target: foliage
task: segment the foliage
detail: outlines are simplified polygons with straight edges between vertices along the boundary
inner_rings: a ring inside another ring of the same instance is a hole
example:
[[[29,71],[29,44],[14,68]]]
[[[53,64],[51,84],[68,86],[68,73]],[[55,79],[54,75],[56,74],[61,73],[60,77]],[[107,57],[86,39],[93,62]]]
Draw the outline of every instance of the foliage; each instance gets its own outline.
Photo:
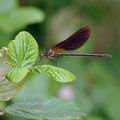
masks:
[[[52,78],[53,79],[60,82],[69,82],[74,80],[75,78],[75,76],[71,73],[61,68],[54,67],[49,65],[40,65],[36,67],[34,65],[36,61],[38,57],[38,46],[35,40],[29,33],[25,32],[21,32],[16,36],[15,40],[11,41],[8,46],[8,53],[7,51],[8,58],[8,62],[6,62],[12,66],[12,69],[7,73],[6,74],[6,78],[11,81],[18,82],[19,82],[25,78],[28,73],[29,72],[33,69],[32,67],[34,66],[34,69],[38,71],[38,72],[42,74],[46,74]]]
[[[29,24],[41,22],[44,20],[44,15],[42,11],[36,8],[32,7],[28,7],[24,8],[23,6],[23,8],[17,5],[15,0],[13,0],[8,3],[7,3],[8,1],[9,0],[2,1],[4,0],[0,1],[0,7],[2,10],[0,13],[0,30],[4,32],[15,32],[13,31],[18,30],[25,27]],[[6,9],[4,11],[3,6],[7,6],[3,4],[9,4],[11,5]]]
[[[40,73],[45,74],[47,74],[51,79],[61,82],[70,82],[74,80],[75,80],[75,76],[70,72],[64,69],[56,67],[49,65],[43,65],[39,66],[36,66],[34,69]]]
[[[0,87],[1,85],[0,94],[0,100],[3,101],[7,101],[11,99],[15,96],[18,91],[22,86],[24,82],[21,84],[20,84],[22,80],[26,77],[28,73],[34,71],[34,70],[39,72],[41,74],[46,74],[52,79],[61,82],[70,82],[74,80],[75,78],[75,76],[71,73],[68,71],[61,68],[56,67],[49,65],[42,65],[34,66],[38,57],[38,47],[37,43],[33,37],[29,33],[24,31],[25,32],[20,32],[15,38],[15,40],[13,40],[9,43],[8,48],[4,48],[0,50],[1,52],[1,57],[5,54],[7,58],[7,64],[11,66],[9,71],[8,72],[7,71],[5,76],[3,75],[7,80],[3,79],[1,82]],[[22,117],[28,119],[53,119],[57,119],[61,118],[62,115],[63,119],[71,119],[76,117],[81,119],[82,116],[85,116],[81,114],[83,113],[73,111],[69,111],[69,109],[65,111],[64,110],[65,105],[62,103],[56,100],[53,100],[53,101],[48,104],[49,103],[42,103],[40,104],[38,100],[36,104],[30,101],[29,105],[27,101],[25,101],[19,102],[5,108],[4,114],[7,113],[11,115],[13,115],[17,117]],[[54,106],[53,111],[51,111],[51,106]],[[61,107],[58,105],[62,105],[62,109],[58,108]],[[31,109],[29,112],[29,108],[31,104]],[[42,111],[42,106],[44,107]],[[62,111],[62,112],[59,111],[63,110]],[[57,102],[58,104],[55,103]],[[72,114],[73,112],[73,116]],[[66,115],[67,113],[67,117]]]
[[[21,83],[17,83],[11,82],[7,80],[4,80],[0,81],[0,101],[7,101],[13,98],[20,89],[22,88],[23,84]]]
[[[36,98],[34,99],[27,99],[27,100],[25,99],[17,101],[16,103],[9,106],[5,108],[4,112],[8,115],[8,114],[11,115],[16,116],[20,118],[31,119],[40,120],[44,119],[55,120],[61,120],[59,119],[65,120],[69,120],[77,118],[79,120],[81,120],[86,117],[86,115],[82,113],[79,112],[79,109],[75,108],[75,107],[72,103],[68,103],[62,100],[56,99],[57,98],[53,98],[50,100],[41,100],[40,98]]]
[[[9,63],[12,67],[12,69],[7,75],[8,80],[14,81],[18,82],[24,79],[24,78],[27,74],[28,73],[30,68],[32,68],[32,67],[35,63],[35,62],[38,57],[38,46],[35,40],[34,39],[29,33],[25,32],[23,32],[19,33],[16,37],[15,40],[11,41],[8,46],[8,65]]]

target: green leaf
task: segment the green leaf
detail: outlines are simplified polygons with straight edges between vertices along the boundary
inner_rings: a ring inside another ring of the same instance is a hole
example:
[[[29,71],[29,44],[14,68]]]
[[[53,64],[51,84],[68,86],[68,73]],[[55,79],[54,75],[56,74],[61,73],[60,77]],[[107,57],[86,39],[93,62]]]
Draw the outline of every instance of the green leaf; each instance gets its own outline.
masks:
[[[39,23],[43,21],[44,19],[44,13],[40,10],[36,8],[32,7],[28,7],[24,8],[17,8],[9,11],[9,12],[2,14],[0,14],[0,29],[3,31],[8,32],[12,32],[23,28],[30,24],[37,23]]]
[[[38,56],[38,47],[37,43],[33,37],[28,32],[22,31],[24,32],[20,32],[15,38],[15,40],[11,41],[8,46],[8,63],[14,67],[23,67],[30,68],[34,65],[36,60]]]
[[[15,0],[9,0],[11,1],[7,0],[0,0],[0,14],[3,13],[5,13],[15,8],[16,6],[17,8],[17,1]]]
[[[54,67],[56,66],[46,65],[43,65],[35,67],[35,70],[42,74],[46,74],[47,75],[52,79],[56,81],[63,82],[70,82],[74,80],[75,80],[75,76],[70,72],[62,68]]]
[[[5,80],[1,80],[1,77],[0,80],[0,101],[7,101],[13,98],[23,85],[22,83],[17,83],[11,82],[7,80],[3,79]]]
[[[29,70],[25,68],[15,68],[11,69],[8,73],[7,75],[6,73],[6,77],[9,81],[10,78],[13,82],[19,82],[24,79],[27,74],[28,74]]]
[[[8,72],[6,76],[7,76],[8,80],[15,81],[13,82],[18,82],[22,80],[27,74],[30,68],[35,64],[36,60],[38,57],[38,46],[35,40],[29,33],[24,31],[25,32],[20,32],[15,38],[15,40],[11,41],[8,46],[8,64],[9,64],[14,68],[9,72]]]
[[[76,118],[78,119],[78,120],[86,117],[86,115],[85,114],[80,112],[78,108],[76,108],[73,104],[69,102],[65,102],[65,101],[54,98],[50,100],[43,100],[39,98],[37,99],[36,97],[34,100],[34,97],[31,101],[31,99],[24,99],[20,100],[12,105],[9,106],[5,108],[4,112],[10,115],[15,116],[21,118],[30,119],[41,120],[45,119],[52,120],[72,120]]]
[[[8,48],[4,47],[0,49],[0,60],[5,58],[7,53]]]

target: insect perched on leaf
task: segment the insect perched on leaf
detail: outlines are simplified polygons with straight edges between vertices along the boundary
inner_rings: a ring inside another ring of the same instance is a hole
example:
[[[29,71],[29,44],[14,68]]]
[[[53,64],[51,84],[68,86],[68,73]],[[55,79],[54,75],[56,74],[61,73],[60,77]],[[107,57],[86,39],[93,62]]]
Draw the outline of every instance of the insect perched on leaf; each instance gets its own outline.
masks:
[[[80,48],[88,39],[90,35],[91,31],[89,27],[84,27],[82,28],[75,33],[65,40],[61,42],[54,46],[44,53],[43,53],[40,55],[44,58],[52,59],[51,58],[59,56],[87,56],[102,57],[111,58],[111,55],[109,54],[89,54],[73,53],[68,52],[70,51]],[[66,50],[67,52],[65,52]]]

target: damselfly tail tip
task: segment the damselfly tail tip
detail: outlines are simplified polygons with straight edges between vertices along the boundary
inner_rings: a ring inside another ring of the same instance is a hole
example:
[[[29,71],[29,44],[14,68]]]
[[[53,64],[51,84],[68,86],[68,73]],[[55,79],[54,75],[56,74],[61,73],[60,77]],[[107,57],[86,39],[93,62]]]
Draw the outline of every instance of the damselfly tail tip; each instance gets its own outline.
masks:
[[[103,54],[103,57],[108,58],[112,58],[112,55],[110,54]]]

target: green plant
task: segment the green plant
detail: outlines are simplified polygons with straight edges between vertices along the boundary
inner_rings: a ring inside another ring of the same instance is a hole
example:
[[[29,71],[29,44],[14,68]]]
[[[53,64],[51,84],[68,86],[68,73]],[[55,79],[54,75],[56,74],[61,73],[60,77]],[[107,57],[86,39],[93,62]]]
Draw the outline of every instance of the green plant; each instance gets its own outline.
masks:
[[[53,79],[60,82],[69,82],[74,80],[75,78],[75,76],[70,72],[61,68],[56,67],[49,65],[35,65],[36,61],[39,57],[38,46],[34,38],[27,32],[21,32],[16,36],[15,40],[11,41],[8,46],[8,50],[6,54],[7,54],[7,64],[8,64],[12,67],[9,72],[6,73],[6,78],[11,81],[18,82],[19,82],[24,79],[27,75],[29,73],[35,70],[41,74],[46,74]]]
[[[5,0],[1,0],[0,3],[0,31],[7,33],[13,32],[17,30],[23,29],[24,28],[28,25],[30,24],[39,23],[43,21],[44,20],[44,16],[45,16],[43,12],[40,10],[34,7],[20,7],[22,6],[18,5],[18,1],[16,0],[10,0],[12,1]],[[10,6],[7,6],[8,5]]]
[[[38,61],[38,63],[35,61],[39,60],[39,54],[38,45],[34,38],[28,32],[22,31],[24,32],[21,32],[16,36],[14,40],[13,40],[9,43],[7,48],[4,47],[1,51],[1,58],[4,58],[8,67],[8,69],[2,76],[1,74],[0,91],[1,96],[0,99],[2,101],[7,101],[13,98],[17,92],[21,89],[27,79],[25,79],[27,75],[28,75],[33,72],[37,72],[36,73],[48,75],[49,78],[54,80],[57,81],[65,83],[66,82],[70,82],[74,80],[75,80],[75,76],[70,72],[62,68],[57,67],[50,65],[40,65]],[[72,104],[70,104],[58,99],[53,99],[49,100],[41,101],[37,100],[33,102],[29,100],[29,102],[25,100],[21,101],[18,101],[12,105],[8,106],[4,108],[3,113],[8,114],[19,117],[22,117],[26,119],[53,119],[74,119],[76,118],[81,119],[85,117],[85,114],[79,112],[79,110],[74,107],[71,107]],[[51,107],[53,107],[52,111]],[[31,109],[28,108],[31,107]]]

